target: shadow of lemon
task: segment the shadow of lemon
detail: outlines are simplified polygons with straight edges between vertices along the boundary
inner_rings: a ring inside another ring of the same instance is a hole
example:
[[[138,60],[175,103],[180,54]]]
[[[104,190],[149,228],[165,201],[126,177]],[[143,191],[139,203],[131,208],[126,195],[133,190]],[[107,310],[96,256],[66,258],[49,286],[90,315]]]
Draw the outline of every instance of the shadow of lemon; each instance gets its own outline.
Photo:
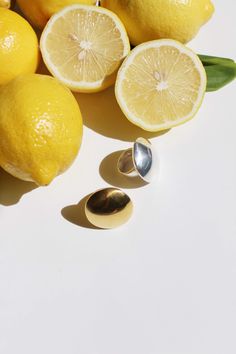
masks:
[[[74,93],[75,96],[79,104],[83,117],[84,125],[96,132],[104,136],[115,139],[133,142],[139,137],[143,137],[148,139],[162,135],[167,132],[167,130],[162,132],[147,132],[129,122],[121,110],[116,100],[113,86],[104,91],[97,93],[90,94]]]
[[[29,182],[23,181],[12,176],[0,168],[0,204],[7,206],[13,205],[19,202],[19,201],[23,195],[37,188],[37,185],[32,182]]]
[[[169,131],[167,130],[160,132],[151,132],[145,131],[131,123],[125,116],[121,110],[117,102],[114,91],[114,86],[98,93],[73,93],[80,107],[83,119],[83,122],[85,126],[99,134],[107,137],[119,140],[133,142],[139,137],[143,137],[147,139],[160,136]],[[37,72],[38,73],[46,75],[51,75],[41,58]]]

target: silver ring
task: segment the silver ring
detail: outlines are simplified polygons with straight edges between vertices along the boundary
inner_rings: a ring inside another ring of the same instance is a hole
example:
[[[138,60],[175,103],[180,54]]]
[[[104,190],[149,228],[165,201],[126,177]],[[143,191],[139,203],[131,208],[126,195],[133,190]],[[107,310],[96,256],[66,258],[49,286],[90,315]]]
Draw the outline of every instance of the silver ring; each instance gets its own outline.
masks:
[[[124,151],[120,156],[117,165],[118,171],[122,174],[131,177],[139,176],[143,180],[147,183],[151,182],[157,178],[159,171],[159,159],[156,152],[150,142],[146,139],[139,137],[134,143],[132,147]]]

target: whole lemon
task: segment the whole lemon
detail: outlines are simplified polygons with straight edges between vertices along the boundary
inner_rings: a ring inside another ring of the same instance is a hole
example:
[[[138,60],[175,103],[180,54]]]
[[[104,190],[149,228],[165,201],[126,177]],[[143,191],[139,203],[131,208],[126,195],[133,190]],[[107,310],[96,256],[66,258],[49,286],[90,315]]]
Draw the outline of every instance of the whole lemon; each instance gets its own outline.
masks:
[[[25,16],[29,19],[32,24],[41,29],[43,29],[50,17],[64,7],[69,5],[76,4],[80,4],[95,5],[96,0],[32,0],[34,1],[26,0],[17,0],[19,6]]]
[[[210,0],[101,0],[101,5],[115,12],[120,18],[124,24],[133,45],[137,45],[144,42],[156,39],[165,38],[175,39],[183,43],[190,41],[198,32],[201,26],[209,20],[214,11],[214,6]]]
[[[82,134],[82,120],[80,110],[77,102],[70,90],[61,84],[55,79],[49,76],[36,74],[26,74],[18,77],[0,89],[0,166],[15,177],[28,181],[32,181],[39,185],[47,185],[59,174],[66,170],[72,163],[77,155],[81,144]]]
[[[39,56],[38,41],[36,34],[28,22],[21,16],[11,10],[0,7],[0,86],[5,84],[20,74],[30,73],[34,73],[37,68]]]

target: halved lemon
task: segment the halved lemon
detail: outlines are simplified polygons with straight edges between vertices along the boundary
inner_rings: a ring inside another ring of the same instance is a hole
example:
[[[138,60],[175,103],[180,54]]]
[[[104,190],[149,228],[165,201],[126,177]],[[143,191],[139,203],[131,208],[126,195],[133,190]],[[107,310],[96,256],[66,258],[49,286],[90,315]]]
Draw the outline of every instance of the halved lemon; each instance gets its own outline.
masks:
[[[168,129],[183,123],[192,118],[196,113],[200,106],[203,99],[206,88],[206,75],[205,70],[200,60],[196,54],[185,46],[177,41],[166,39],[147,42],[136,47],[130,54],[123,63],[118,73],[115,90],[117,100],[122,110],[126,116],[131,122],[147,131],[158,131]]]
[[[97,6],[79,5],[75,4],[64,8],[50,18],[41,36],[40,45],[43,58],[46,65],[50,72],[58,79],[67,86],[74,91],[85,92],[93,92],[102,90],[111,85],[115,82],[117,72],[123,60],[128,54],[130,50],[129,40],[125,29],[118,17],[110,11]]]

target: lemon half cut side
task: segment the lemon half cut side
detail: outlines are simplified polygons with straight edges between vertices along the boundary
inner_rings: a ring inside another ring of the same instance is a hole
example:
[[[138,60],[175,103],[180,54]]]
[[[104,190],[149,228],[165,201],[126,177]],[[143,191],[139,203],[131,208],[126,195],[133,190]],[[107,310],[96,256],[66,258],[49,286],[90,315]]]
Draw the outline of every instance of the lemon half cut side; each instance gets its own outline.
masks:
[[[71,5],[63,9],[51,17],[44,30],[41,37],[40,45],[44,61],[50,72],[73,91],[84,92],[93,92],[100,91],[111,85],[115,82],[117,72],[123,60],[128,54],[130,50],[130,43],[125,28],[117,16],[110,11],[101,7],[84,5]]]
[[[191,119],[196,113],[201,105],[205,93],[207,80],[205,70],[200,60],[196,54],[181,43],[174,40],[166,39],[147,42],[136,47],[132,51],[123,63],[118,73],[115,90],[117,100],[123,112],[132,123],[148,131],[159,131],[168,129],[183,123]]]

